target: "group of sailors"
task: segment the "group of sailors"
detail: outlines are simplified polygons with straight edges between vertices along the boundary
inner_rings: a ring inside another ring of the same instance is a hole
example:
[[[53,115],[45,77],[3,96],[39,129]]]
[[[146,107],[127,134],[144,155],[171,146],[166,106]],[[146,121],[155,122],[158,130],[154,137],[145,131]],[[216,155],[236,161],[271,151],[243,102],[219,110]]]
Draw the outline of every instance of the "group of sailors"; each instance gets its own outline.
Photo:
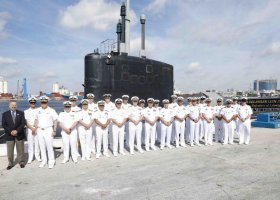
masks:
[[[201,143],[207,145],[213,145],[213,135],[215,135],[215,141],[224,144],[233,144],[235,133],[239,138],[239,144],[249,144],[250,138],[250,119],[252,114],[252,110],[250,106],[246,104],[247,100],[244,96],[238,104],[238,98],[228,99],[223,106],[223,99],[217,99],[217,105],[212,107],[212,99],[203,97],[198,98],[194,97],[188,98],[188,106],[184,105],[184,98],[172,94],[170,103],[168,99],[161,100],[163,107],[160,107],[160,101],[152,98],[147,98],[147,107],[145,107],[145,100],[133,95],[130,105],[128,95],[124,95],[112,102],[110,93],[102,95],[104,99],[94,103],[94,94],[89,93],[86,99],[81,100],[81,108],[77,104],[78,97],[74,96],[70,96],[69,101],[63,102],[64,111],[58,114],[54,109],[48,106],[48,97],[44,96],[40,97],[41,106],[36,108],[37,98],[29,98],[30,109],[25,110],[25,116],[27,124],[28,154],[28,163],[32,163],[34,157],[42,163],[38,167],[44,167],[47,163],[50,169],[54,167],[55,163],[55,157],[53,147],[53,138],[56,134],[57,126],[61,128],[64,158],[62,164],[67,163],[70,159],[70,154],[74,163],[78,163],[78,157],[81,156],[81,160],[91,160],[94,154],[97,160],[102,155],[109,158],[108,147],[112,150],[113,156],[125,155],[125,146],[129,153],[133,155],[136,148],[139,153],[146,151],[168,148],[192,146],[201,146]],[[78,150],[79,145],[81,148],[81,155]]]

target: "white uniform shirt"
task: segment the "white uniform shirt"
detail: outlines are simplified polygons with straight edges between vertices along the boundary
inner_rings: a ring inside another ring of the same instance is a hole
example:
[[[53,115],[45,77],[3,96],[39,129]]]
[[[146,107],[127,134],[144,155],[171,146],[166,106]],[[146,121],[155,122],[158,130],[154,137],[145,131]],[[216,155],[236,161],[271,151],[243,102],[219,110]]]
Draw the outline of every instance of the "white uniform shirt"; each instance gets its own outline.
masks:
[[[141,119],[143,115],[143,109],[141,107],[137,106],[131,106],[129,110],[129,115],[133,120],[137,121]]]
[[[110,113],[114,108],[115,110],[115,104],[112,102],[106,103],[105,101],[105,110],[109,111]]]
[[[248,115],[252,115],[253,113],[252,109],[249,105],[245,105],[245,106],[240,105],[237,112],[239,116],[243,119],[245,119]]]
[[[190,106],[189,109],[189,115],[191,118],[192,119],[197,120],[199,118],[200,114],[200,110],[198,106],[197,105],[195,106]]]
[[[236,110],[236,112],[237,112],[240,106],[239,104],[232,104],[232,106],[230,106]]]
[[[173,109],[175,109],[178,105],[176,102],[174,103],[170,103],[168,107],[168,108]]]
[[[71,107],[71,111],[73,112],[77,112],[81,111],[81,108],[76,105],[76,106]]]
[[[110,117],[110,113],[109,111],[104,109],[103,111],[102,111],[98,109],[94,112],[94,113],[93,117],[103,124],[105,124],[109,118],[110,119],[111,119]],[[97,126],[99,126],[98,124]]]
[[[24,113],[26,121],[32,126],[34,126],[35,121],[36,117],[37,108],[30,108],[26,110],[25,109]]]
[[[58,116],[55,110],[49,107],[48,107],[45,109],[41,108],[35,109],[37,110],[36,114],[36,118],[38,122],[38,125],[36,125],[40,128],[48,128],[53,126],[54,125],[54,121],[58,119]]]
[[[125,104],[123,103],[121,108],[127,111],[129,111],[132,106],[130,103]]]
[[[92,112],[95,112],[97,109],[97,104],[93,103],[89,103],[88,105],[88,109]]]
[[[173,109],[167,108],[162,108],[160,111],[159,116],[165,120],[163,121],[171,122],[172,117],[174,117],[174,113]]]
[[[157,109],[153,107],[151,108],[148,107],[144,109],[143,112],[144,117],[151,121],[154,121],[159,115],[158,111]]]
[[[178,118],[183,118],[187,115],[189,114],[189,109],[183,105],[180,106],[178,105],[175,110],[175,116],[180,117]]]
[[[217,105],[214,107],[216,115],[219,117],[221,117],[220,112],[221,114],[221,111],[225,106],[222,105],[220,106]]]
[[[229,107],[223,107],[225,108],[221,109],[220,113],[221,117],[222,115],[228,120],[230,120],[233,116],[237,114],[235,110],[233,110],[235,109],[231,107],[227,108]]]
[[[120,109],[116,108],[113,110],[112,109],[111,115],[111,119],[113,119],[117,121],[118,123],[122,123],[127,117],[128,119],[128,114],[126,110],[121,108]]]
[[[84,123],[89,124],[93,118],[93,113],[88,109],[86,110],[81,110],[78,114],[78,118],[79,122],[81,119]]]
[[[71,112],[61,112],[58,117],[58,119],[59,123],[63,124],[64,127],[68,129],[72,127],[71,126],[76,122],[79,121],[79,116],[77,114],[70,111]]]
[[[211,106],[207,106],[203,108],[202,113],[203,114],[209,119],[212,118],[213,120],[216,110],[215,112],[215,108]]]

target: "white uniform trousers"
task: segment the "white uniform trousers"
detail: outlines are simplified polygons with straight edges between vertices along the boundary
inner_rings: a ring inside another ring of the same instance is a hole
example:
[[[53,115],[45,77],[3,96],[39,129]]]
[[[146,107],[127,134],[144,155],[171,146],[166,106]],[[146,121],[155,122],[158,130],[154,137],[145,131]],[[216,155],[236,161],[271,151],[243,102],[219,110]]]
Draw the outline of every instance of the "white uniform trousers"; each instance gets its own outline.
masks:
[[[175,125],[175,121],[172,122],[172,128],[171,137],[171,141],[173,144],[176,140],[176,132]],[[162,135],[162,134],[161,133],[161,135]]]
[[[227,143],[233,144],[234,127],[233,121],[232,121],[229,123],[224,122],[224,126],[223,124],[224,130],[224,139],[223,144],[229,144]]]
[[[159,144],[161,141],[161,124],[158,120],[156,123],[156,140]]]
[[[147,121],[145,124],[145,146],[146,150],[149,150],[149,147],[154,148],[155,148],[155,140],[156,128],[156,124],[152,125],[150,125]]]
[[[249,144],[250,140],[250,136],[251,124],[251,120],[248,119],[244,122],[243,123],[240,119],[239,122],[239,126],[238,124],[239,130],[239,143],[241,144],[246,143],[244,144]]]
[[[179,143],[181,146],[185,146],[185,120],[182,122],[178,121],[180,120],[175,120],[175,124],[176,136],[175,138],[176,142],[176,147],[179,147]]]
[[[234,120],[234,129],[237,136],[238,138],[239,136],[239,121],[241,121],[237,118],[238,119]]]
[[[107,135],[109,142],[108,143],[110,147],[110,149],[114,150],[113,149],[113,137],[112,128],[112,124],[111,122],[108,126],[108,137]]]
[[[203,121],[204,125],[204,135],[205,145],[209,144],[212,145],[213,140],[213,136],[214,126],[213,121],[210,123],[209,123],[205,120]]]
[[[145,142],[145,123],[146,122],[142,121],[142,129],[141,138],[141,142],[144,146]]]
[[[221,141],[219,142],[222,142],[224,138],[223,135],[223,122],[222,120],[218,120],[217,118],[214,119],[215,131],[215,141],[217,142]]]
[[[28,149],[28,161],[32,161],[34,157],[34,154],[37,160],[40,160],[40,152],[38,136],[37,134],[35,135],[32,134],[32,130],[28,128],[26,129],[27,133]]]
[[[196,143],[194,144],[199,144],[199,135],[200,121],[196,123],[190,120],[190,144]]]
[[[134,146],[135,138],[136,136],[136,142],[138,151],[142,150],[141,147],[141,143],[142,127],[143,126],[142,122],[139,122],[138,126],[137,124],[136,126],[133,122],[129,122],[129,146],[130,152],[133,152],[134,150]]]
[[[125,126],[124,131],[125,143],[126,147],[129,147],[129,122],[126,122],[124,126]]]
[[[92,142],[91,147],[91,152],[95,153],[96,151],[96,124],[94,123],[92,127],[92,140],[91,144]]]
[[[108,151],[108,128],[104,129],[103,130],[100,126],[96,126],[96,145],[97,155],[100,155],[101,153],[101,147],[103,143],[103,153],[107,153]]]
[[[67,134],[65,131],[61,131],[62,138],[63,144],[63,148],[64,160],[69,160],[70,155],[69,157],[70,150],[71,148],[71,156],[73,160],[73,161],[77,161],[77,153],[76,155],[77,149],[77,130],[75,129],[73,130],[72,130],[70,134]]]
[[[41,152],[42,159],[42,163],[47,164],[47,161],[49,160],[49,162],[48,164],[52,164],[55,163],[55,157],[53,147],[53,139],[52,132],[53,134],[53,129],[54,128],[50,127],[43,130],[43,129],[38,128],[37,133],[38,135],[39,145]],[[47,156],[46,151],[48,152],[48,160],[47,160]]]
[[[201,140],[204,136],[205,131],[204,130],[204,122],[203,124],[204,120],[200,120],[199,125],[200,128],[199,133],[199,139]]]
[[[119,152],[123,152],[124,150],[124,136],[125,132],[124,134],[125,125],[121,126],[123,127],[118,127],[117,125],[113,124],[112,126],[113,142],[113,153],[117,153],[118,151],[118,145],[119,147]]]
[[[166,124],[161,123],[161,142],[160,146],[162,147],[166,146],[170,146],[171,137],[173,128],[173,123],[169,126],[164,125]]]
[[[76,152],[77,157],[80,156],[79,149],[79,133],[77,127],[76,127],[71,131],[76,130],[77,132],[77,141],[75,150]]]
[[[190,120],[188,117],[185,121],[185,138],[187,142],[190,142]]]
[[[91,128],[87,130],[85,130],[85,128],[81,126],[78,128],[79,134],[80,143],[81,147],[82,155],[82,159],[90,159],[91,155],[92,139],[92,128]]]

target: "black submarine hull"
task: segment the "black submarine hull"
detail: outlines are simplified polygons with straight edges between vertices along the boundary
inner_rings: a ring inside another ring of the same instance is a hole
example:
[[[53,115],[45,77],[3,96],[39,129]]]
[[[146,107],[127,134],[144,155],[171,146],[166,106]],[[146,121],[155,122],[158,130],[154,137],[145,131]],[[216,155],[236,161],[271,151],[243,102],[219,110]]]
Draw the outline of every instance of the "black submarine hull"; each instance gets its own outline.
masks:
[[[85,56],[85,78],[84,83],[85,95],[89,93],[93,93],[96,99],[102,99],[103,94],[110,93],[113,99],[118,98],[125,94],[129,95],[130,97],[135,96],[145,99],[152,97],[153,98],[161,100],[167,98],[168,100],[173,93],[173,66],[165,63],[150,59],[125,55],[114,55],[94,53]]]

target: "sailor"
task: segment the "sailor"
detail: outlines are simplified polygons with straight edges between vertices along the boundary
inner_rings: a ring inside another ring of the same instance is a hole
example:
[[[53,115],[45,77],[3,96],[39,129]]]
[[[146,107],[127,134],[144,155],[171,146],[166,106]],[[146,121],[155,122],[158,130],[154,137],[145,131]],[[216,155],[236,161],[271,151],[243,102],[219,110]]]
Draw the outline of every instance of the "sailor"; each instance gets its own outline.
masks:
[[[205,96],[201,96],[199,100],[199,102],[198,106],[200,110],[200,112],[201,114],[206,106],[205,100],[206,98]],[[204,136],[205,131],[204,130],[204,124],[203,122],[204,120],[201,115],[200,126],[199,124],[200,128],[199,135],[200,135],[200,139],[201,141]]]
[[[69,97],[69,101],[70,101],[72,105],[71,110],[73,112],[77,112],[81,111],[81,108],[77,106],[77,103],[78,97],[74,95],[73,95]]]
[[[186,121],[185,124],[186,124],[185,131],[185,137],[186,143],[190,143],[190,120],[188,116],[185,121]],[[192,97],[189,97],[187,98],[188,104],[186,107],[186,108],[188,111],[189,113],[189,109],[192,105]]]
[[[59,126],[61,127],[61,132],[63,144],[63,150],[64,158],[62,162],[60,163],[64,164],[69,161],[70,155],[69,157],[69,152],[71,148],[71,156],[74,163],[77,163],[77,143],[77,131],[76,127],[78,123],[79,119],[77,114],[71,112],[71,107],[72,105],[70,101],[65,101],[63,104],[64,108],[64,112],[61,112],[58,117]]]
[[[90,112],[94,113],[97,109],[97,104],[94,103],[94,99],[95,95],[91,93],[88,93],[87,96],[88,104],[88,108]],[[96,152],[96,135],[95,131],[96,129],[96,125],[97,124],[93,123],[92,128],[92,140],[91,151],[94,155]]]
[[[132,104],[128,103],[129,97],[128,95],[122,95],[122,109],[123,109],[128,113],[129,113],[131,105]],[[129,147],[129,127],[128,120],[125,124],[125,128],[124,133],[125,131],[125,136],[126,146]]]
[[[201,118],[200,110],[198,106],[197,105],[197,101],[198,99],[194,97],[193,99],[192,97],[192,106],[189,107],[189,111],[190,127],[190,146],[192,147],[194,146],[194,142],[197,146],[202,146],[199,143],[199,125]]]
[[[92,125],[94,120],[93,115],[93,114],[88,108],[88,101],[87,99],[83,99],[82,101],[81,99],[82,109],[79,113],[79,123],[78,130],[81,148],[82,154],[82,160],[86,160],[91,161],[91,157],[92,139]]]
[[[159,118],[156,123],[156,141],[159,145],[161,141],[160,139],[161,135],[161,131],[160,129],[161,125],[160,120]],[[158,112],[159,113],[162,108],[162,107],[159,106],[160,101],[157,99],[155,99],[154,102],[154,108],[156,108]]]
[[[222,98],[218,98],[217,101],[217,105],[213,108],[215,108],[215,116],[214,120],[215,132],[215,141],[218,142],[223,142],[223,123],[222,118],[220,114],[222,108],[224,108],[223,103],[223,102]]]
[[[156,123],[158,119],[158,115],[159,115],[157,111],[158,110],[153,107],[154,101],[154,99],[153,98],[149,98],[147,99],[148,105],[148,107],[143,110],[143,113],[145,121],[145,147],[146,151],[150,151],[150,147],[152,150],[156,150],[155,143],[156,125]]]
[[[213,121],[215,116],[215,107],[214,109],[211,105],[212,100],[211,98],[207,98],[206,101],[206,108],[205,106],[202,112],[203,123],[204,131],[204,137],[205,145],[213,145],[213,133],[215,130]]]
[[[40,153],[39,143],[38,136],[36,133],[35,125],[36,109],[36,105],[37,99],[33,97],[32,97],[28,99],[30,108],[26,110],[25,109],[24,113],[26,121],[26,125],[27,127],[26,132],[28,144],[28,162],[26,163],[30,164],[33,160],[34,156],[35,153],[35,157],[37,161],[41,162]]]
[[[223,120],[223,126],[224,136],[224,140],[222,144],[233,144],[234,125],[234,121],[236,117],[237,114],[235,110],[231,107],[232,103],[232,101],[231,99],[227,99],[226,102],[226,107],[222,108],[220,114]]]
[[[240,106],[238,103],[238,97],[233,97],[232,100],[233,101],[232,106],[235,110],[237,112]],[[238,128],[238,124],[239,118],[237,117],[234,121],[234,130],[237,136],[238,137],[239,137]]]
[[[182,147],[186,147],[185,140],[185,122],[187,115],[188,117],[189,111],[184,105],[184,97],[178,97],[178,105],[176,109],[175,110],[175,124],[176,138],[175,136],[176,142],[176,148],[180,147],[178,146],[181,145]]]
[[[111,122],[110,118],[110,114],[108,110],[105,110],[105,101],[98,101],[97,103],[98,107],[97,112],[96,110],[94,114],[94,118],[96,125],[96,159],[99,159],[101,154],[101,147],[103,144],[103,155],[107,157],[111,157],[110,156],[108,153],[108,130],[110,122]]]
[[[141,147],[141,137],[143,125],[142,122],[143,118],[143,114],[142,109],[141,107],[137,105],[138,103],[139,98],[137,96],[133,96],[131,99],[132,104],[133,104],[130,108],[129,115],[128,120],[129,118],[129,144],[130,154],[134,155],[134,148],[135,136],[136,138],[137,149],[139,153],[143,153],[143,151]]]
[[[141,141],[142,144],[145,145],[145,120],[143,116],[142,124],[142,128]],[[144,99],[140,99],[139,102],[139,106],[142,110],[142,113],[144,111],[145,107],[145,100]]]
[[[109,113],[110,112],[114,109],[115,109],[115,105],[111,100],[111,96],[113,95],[109,94],[104,94],[103,96],[105,103],[105,111],[106,109]],[[113,142],[112,129],[112,125],[111,122],[108,128],[109,136],[108,134],[109,140],[109,144],[110,148],[112,148]]]
[[[125,155],[124,150],[124,134],[125,124],[127,121],[128,117],[127,110],[123,109],[122,106],[123,100],[119,98],[118,97],[115,101],[115,109],[112,110],[111,114],[112,126],[113,142],[113,146],[112,151],[113,149],[113,155],[116,157],[118,154],[118,148],[121,155]]]
[[[178,106],[177,101],[177,97],[178,99],[177,95],[173,94],[172,96],[171,94],[171,103],[169,104],[169,108],[173,110]],[[175,143],[176,132],[175,127],[175,122],[174,120],[172,127],[171,143]]]
[[[160,111],[159,116],[161,123],[161,140],[160,149],[163,150],[164,146],[165,146],[171,149],[172,148],[170,143],[171,141],[172,125],[174,118],[174,114],[173,110],[177,108],[170,109],[172,108],[169,108],[169,100],[167,99],[165,99],[161,102],[163,103],[163,107]]]
[[[41,149],[42,162],[39,166],[40,168],[44,167],[48,162],[49,166],[49,170],[53,168],[55,164],[55,157],[53,147],[53,139],[56,134],[57,126],[57,122],[58,116],[56,112],[52,107],[51,109],[48,105],[48,100],[50,99],[46,96],[42,96],[40,97],[41,107],[37,109],[35,119],[35,126],[38,136],[40,151]],[[47,161],[46,149],[48,153],[48,159]]]
[[[237,112],[239,120],[238,126],[239,134],[239,144],[244,144],[248,145],[250,141],[251,120],[251,116],[253,113],[252,108],[248,105],[247,104],[247,99],[246,97],[242,97],[241,101],[241,105],[239,107]]]

